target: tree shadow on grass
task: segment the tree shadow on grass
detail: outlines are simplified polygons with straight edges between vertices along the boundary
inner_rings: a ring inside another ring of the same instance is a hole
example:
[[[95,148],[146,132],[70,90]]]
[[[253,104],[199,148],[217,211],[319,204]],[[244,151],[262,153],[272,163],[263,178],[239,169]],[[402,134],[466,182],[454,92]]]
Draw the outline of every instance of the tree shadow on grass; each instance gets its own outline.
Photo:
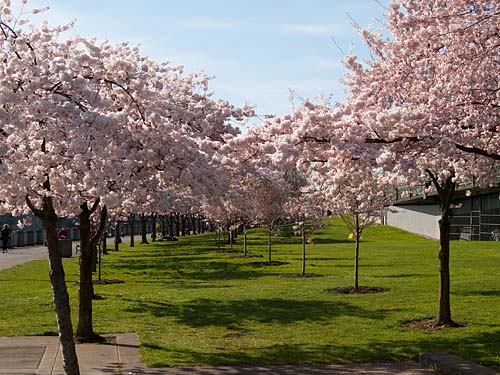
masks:
[[[177,362],[189,363],[195,365],[264,365],[326,363],[388,361],[398,361],[418,358],[419,353],[425,351],[445,351],[490,367],[500,371],[500,363],[498,359],[500,344],[500,331],[493,332],[482,332],[471,334],[463,334],[458,338],[452,338],[436,334],[427,334],[421,338],[406,339],[396,338],[388,340],[371,341],[348,345],[332,343],[323,345],[305,344],[289,344],[264,346],[259,348],[232,347],[228,346],[202,350],[165,345],[160,346],[153,343],[142,343],[143,347],[155,351],[168,351],[170,355]],[[317,372],[283,372],[283,374],[300,374]],[[167,366],[171,364],[158,362],[154,366]],[[247,374],[242,368],[240,372],[230,372],[234,374]]]
[[[144,257],[142,256],[138,257],[122,258],[113,263],[114,268],[130,270],[148,268],[159,268],[163,269],[168,268],[174,265],[188,267],[192,264],[203,263],[209,262],[212,258],[200,256],[189,256],[183,257],[154,255],[156,256]]]
[[[151,260],[133,259],[122,261],[113,265],[114,268],[128,274],[137,276],[151,280],[180,279],[193,280],[215,281],[220,280],[248,280],[270,275],[270,273],[250,269],[243,263],[239,263],[227,261],[214,261],[213,258],[197,257],[184,258],[182,257],[158,257],[155,261]]]
[[[242,329],[248,322],[285,324],[304,321],[315,322],[328,321],[335,317],[342,316],[353,316],[371,319],[385,319],[387,311],[383,310],[366,309],[344,302],[333,302],[317,300],[303,301],[280,299],[250,299],[226,301],[217,301],[200,298],[178,305],[155,301],[136,301],[135,305],[127,309],[128,312],[142,314],[147,313],[157,317],[173,316],[177,322],[193,327],[225,327],[231,329]]]
[[[442,332],[431,333],[419,338],[411,340],[398,339],[390,340],[384,340],[376,342],[370,342],[369,345],[344,346],[342,349],[351,353],[352,358],[377,358],[391,360],[397,360],[402,355],[412,358],[417,358],[420,352],[429,351],[445,351],[458,356],[475,361],[487,366],[492,366],[500,371],[500,363],[498,359],[500,355],[500,330],[493,332],[482,332],[470,333],[462,332],[459,337],[452,337],[443,335]],[[451,328],[452,331],[457,328]]]
[[[140,249],[140,252],[134,253],[134,250],[123,252],[122,259],[133,258],[145,258],[145,259],[149,258],[166,257],[164,258],[173,257],[184,257],[199,256],[212,253],[210,248],[193,244],[194,245],[183,247],[177,246],[163,247],[159,247]]]
[[[314,363],[315,353],[302,345],[291,345],[287,344],[277,345],[272,345],[261,348],[257,351],[229,350],[226,348],[216,348],[212,351],[201,351],[189,348],[182,349],[178,347],[172,348],[168,346],[158,347],[155,345],[144,344],[145,348],[164,351],[169,351],[176,360],[180,362],[189,363],[193,365],[206,365],[210,366],[225,365],[231,365],[235,366],[256,364],[261,365],[283,365],[291,363]],[[231,374],[256,374],[256,369],[232,368]],[[203,369],[189,369],[189,374],[206,374]],[[292,375],[296,374],[313,373],[295,369],[296,372],[290,372],[289,371],[282,373]],[[159,363],[153,363],[153,367],[167,366],[170,364],[158,362]],[[259,369],[260,373],[268,373],[263,369]],[[327,374],[326,372],[320,374]],[[273,371],[271,373],[277,373]]]

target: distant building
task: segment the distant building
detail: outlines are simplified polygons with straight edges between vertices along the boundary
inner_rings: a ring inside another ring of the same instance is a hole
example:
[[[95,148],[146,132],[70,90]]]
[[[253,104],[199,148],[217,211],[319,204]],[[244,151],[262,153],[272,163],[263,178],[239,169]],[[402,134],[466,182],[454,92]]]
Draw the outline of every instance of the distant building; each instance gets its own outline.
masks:
[[[10,242],[9,247],[17,247],[39,245],[45,244],[45,238],[46,240],[45,232],[42,221],[33,215],[31,214],[14,217],[10,214],[0,215],[0,227],[7,223],[11,227],[12,231],[11,241]],[[69,231],[70,239],[77,240],[79,239],[79,231],[77,226],[76,219],[71,219],[65,218],[59,220],[58,227],[65,226]],[[19,228],[17,223],[28,217],[31,221],[31,225],[24,226],[23,228]]]
[[[463,185],[456,192],[452,207],[451,230],[451,240],[492,241],[500,241],[500,186],[484,189]],[[410,191],[406,190],[398,192],[396,202],[387,213],[385,219],[385,224],[427,237],[439,240],[439,229],[438,222],[440,218],[440,211],[439,206],[436,202],[436,193],[424,194],[422,188]]]

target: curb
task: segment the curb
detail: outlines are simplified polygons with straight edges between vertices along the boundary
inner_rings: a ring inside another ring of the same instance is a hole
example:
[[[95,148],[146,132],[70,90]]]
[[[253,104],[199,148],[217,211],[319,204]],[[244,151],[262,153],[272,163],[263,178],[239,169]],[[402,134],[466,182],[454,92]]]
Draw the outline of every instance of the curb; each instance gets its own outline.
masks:
[[[488,367],[482,366],[457,356],[444,352],[424,352],[420,354],[420,364],[437,370],[442,373],[450,375],[499,375],[499,373]]]

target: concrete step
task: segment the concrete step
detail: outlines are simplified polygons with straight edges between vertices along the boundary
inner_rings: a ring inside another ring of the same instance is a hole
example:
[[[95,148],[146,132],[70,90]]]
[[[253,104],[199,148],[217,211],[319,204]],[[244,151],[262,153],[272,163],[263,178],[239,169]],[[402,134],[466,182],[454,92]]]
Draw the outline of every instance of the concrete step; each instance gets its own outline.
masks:
[[[444,374],[455,375],[500,375],[495,370],[482,366],[454,355],[444,352],[424,352],[420,354],[420,363],[426,366],[437,370]]]

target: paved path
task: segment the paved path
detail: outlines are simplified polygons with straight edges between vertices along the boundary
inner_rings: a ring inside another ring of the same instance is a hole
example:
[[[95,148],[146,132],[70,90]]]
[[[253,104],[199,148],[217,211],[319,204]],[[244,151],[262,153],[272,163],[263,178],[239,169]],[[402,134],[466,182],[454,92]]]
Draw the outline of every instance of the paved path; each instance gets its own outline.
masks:
[[[17,247],[10,249],[9,248],[7,253],[0,253],[0,270],[10,268],[33,260],[48,259],[48,251],[46,246],[38,246],[33,246]],[[76,247],[80,241],[73,241],[72,246],[73,251],[72,252],[74,258],[76,251]],[[110,237],[108,240],[108,249],[114,245],[114,238]],[[122,239],[123,243],[130,243],[130,236],[124,236]],[[135,239],[136,243],[140,243],[141,239],[140,235],[135,235]]]
[[[0,375],[64,375],[58,337],[0,337]],[[140,361],[138,348],[139,344],[138,336],[134,334],[123,334],[115,336],[114,342],[106,345],[90,344],[83,344],[77,345],[77,352],[81,373],[83,375],[122,374],[131,374],[145,368]]]
[[[110,337],[111,344],[100,345],[96,344],[78,344],[77,349],[81,375],[137,375],[141,374],[154,375],[257,375],[300,375],[304,374],[321,375],[357,374],[372,375],[388,375],[392,374],[407,375],[427,375],[435,373],[412,362],[394,363],[384,363],[337,365],[294,366],[220,367],[147,368],[141,362],[139,352],[139,337],[135,334],[120,334]],[[60,350],[57,337],[0,337],[0,375],[64,375]]]
[[[0,270],[10,268],[15,266],[21,264],[25,263],[29,261],[43,259],[48,259],[48,249],[44,246],[28,246],[24,247],[16,247],[12,249],[8,249],[8,253],[0,253]]]
[[[33,260],[48,259],[48,250],[46,246],[36,245],[38,246],[33,246],[17,247],[10,249],[9,248],[7,253],[0,253],[0,270],[10,268]],[[74,258],[76,251],[76,247],[79,243],[79,241],[72,241],[72,253]]]

